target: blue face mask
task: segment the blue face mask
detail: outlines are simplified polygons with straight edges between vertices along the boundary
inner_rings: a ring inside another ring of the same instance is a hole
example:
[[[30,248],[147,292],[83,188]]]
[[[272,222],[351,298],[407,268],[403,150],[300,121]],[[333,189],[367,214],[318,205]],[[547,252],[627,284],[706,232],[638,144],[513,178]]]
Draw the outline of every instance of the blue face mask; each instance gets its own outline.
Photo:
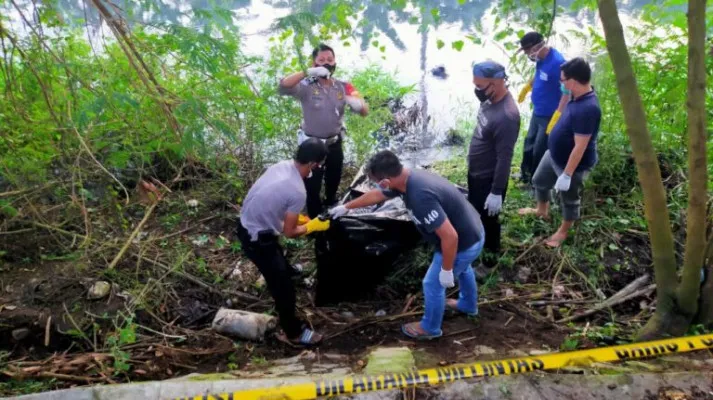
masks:
[[[566,88],[563,82],[561,82],[561,92],[565,95],[571,95],[571,91],[567,89]]]

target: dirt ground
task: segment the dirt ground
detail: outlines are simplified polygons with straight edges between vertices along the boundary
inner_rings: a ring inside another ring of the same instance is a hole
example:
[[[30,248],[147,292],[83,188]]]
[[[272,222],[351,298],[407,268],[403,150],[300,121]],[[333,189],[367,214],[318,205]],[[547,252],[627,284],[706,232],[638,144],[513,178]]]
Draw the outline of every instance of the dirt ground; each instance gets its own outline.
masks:
[[[0,264],[0,395],[17,394],[25,381],[41,382],[40,390],[91,384],[166,379],[193,373],[209,373],[259,369],[274,360],[299,355],[302,350],[285,345],[269,335],[263,343],[237,340],[215,333],[209,326],[219,307],[274,313],[272,298],[260,284],[257,269],[231,246],[237,211],[219,202],[204,204],[199,210],[168,229],[165,218],[186,212],[185,202],[200,195],[185,192],[173,202],[165,205],[145,228],[144,245],[134,245],[113,271],[105,269],[110,260],[104,256],[79,257],[77,261],[45,259],[28,262],[22,261],[41,246],[51,247],[53,236],[47,235],[14,242],[4,264]],[[400,333],[401,324],[419,319],[423,309],[420,283],[431,254],[418,251],[395,267],[387,281],[382,282],[361,300],[332,307],[314,307],[314,286],[304,282],[315,266],[313,243],[309,240],[285,241],[289,259],[306,267],[298,288],[298,311],[327,338],[317,352],[347,355],[356,371],[370,349],[376,346],[408,346],[415,350],[418,367],[429,367],[483,359],[519,356],[532,351],[557,351],[569,340],[572,347],[584,348],[626,341],[631,330],[651,313],[632,301],[573,324],[557,324],[553,321],[577,313],[599,299],[571,267],[564,267],[559,254],[539,246],[517,243],[519,255],[514,267],[499,271],[500,280],[480,284],[480,317],[471,320],[463,316],[447,317],[443,325],[444,337],[430,342],[414,342]],[[648,270],[646,242],[636,233],[624,233],[619,239],[621,249],[606,254],[607,278],[600,294],[608,297]],[[88,289],[99,279],[113,284],[109,295],[99,300],[87,300]],[[613,319],[623,326],[597,336],[596,342],[587,334]],[[630,259],[636,268],[614,270],[608,266]],[[520,277],[521,265],[532,269],[528,277]],[[588,266],[577,266],[580,274],[589,274]],[[188,262],[177,255],[192,254]],[[125,237],[114,241],[118,249]],[[567,339],[578,333],[576,341]],[[642,298],[651,304],[651,296]]]
[[[87,291],[95,279],[88,277],[72,263],[49,262],[35,267],[14,268],[3,273],[0,297],[0,345],[8,354],[2,379],[57,378],[59,387],[87,382],[162,379],[198,372],[220,372],[253,367],[260,362],[295,356],[303,350],[288,346],[269,336],[264,343],[234,341],[211,331],[209,325],[215,311],[226,302],[226,298],[194,287],[173,287],[176,302],[157,305],[156,310],[139,309],[133,322],[137,325],[135,342],[119,349],[129,353],[132,367],[129,372],[112,377],[111,360],[115,353],[107,350],[107,336],[117,330],[115,315],[128,314],[128,308],[137,296],[114,286],[109,296],[100,300],[87,300]],[[373,346],[404,345],[420,349],[419,366],[456,363],[474,359],[476,346],[495,348],[501,357],[516,349],[556,350],[569,330],[535,320],[504,301],[482,304],[479,318],[471,319],[464,316],[448,316],[444,322],[444,337],[430,342],[413,342],[400,333],[400,324],[416,320],[422,310],[420,300],[415,298],[404,312],[404,302],[391,300],[344,304],[337,308],[315,308],[307,306],[310,290],[300,288],[301,310],[327,338],[319,352],[351,355],[355,365]],[[268,293],[262,293],[263,305],[255,311],[269,311],[271,303]],[[374,317],[375,310],[385,310],[385,317]],[[29,331],[18,336],[18,329]],[[348,309],[353,315],[342,315]]]

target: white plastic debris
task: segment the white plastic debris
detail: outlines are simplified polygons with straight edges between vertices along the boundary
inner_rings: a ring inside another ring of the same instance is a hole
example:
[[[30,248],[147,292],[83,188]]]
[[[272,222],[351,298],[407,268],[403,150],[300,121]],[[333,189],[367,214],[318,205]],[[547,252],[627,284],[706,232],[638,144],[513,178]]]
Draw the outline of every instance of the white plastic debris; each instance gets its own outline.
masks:
[[[90,300],[94,300],[99,299],[106,297],[109,293],[111,289],[111,284],[105,281],[96,281],[90,288],[88,292],[87,298]]]
[[[216,332],[232,336],[243,339],[262,341],[268,331],[275,329],[277,322],[276,318],[265,314],[261,314],[240,310],[236,310],[225,308],[220,308],[216,314],[212,323],[212,327]]]
[[[386,311],[382,309],[380,310],[378,310],[375,314],[376,317],[382,317],[387,315]]]
[[[191,241],[194,245],[198,246],[202,246],[206,245],[209,241],[209,237],[205,234],[202,234],[197,236]]]
[[[555,285],[553,288],[553,292],[554,296],[558,298],[563,296],[562,295],[564,294],[565,290],[564,286],[560,285]]]
[[[200,202],[196,199],[191,199],[186,202],[187,206],[194,208],[198,207],[199,203]]]
[[[242,271],[240,267],[241,267],[242,262],[238,261],[237,263],[231,272],[230,271],[229,279],[236,279],[238,280],[242,279]]]

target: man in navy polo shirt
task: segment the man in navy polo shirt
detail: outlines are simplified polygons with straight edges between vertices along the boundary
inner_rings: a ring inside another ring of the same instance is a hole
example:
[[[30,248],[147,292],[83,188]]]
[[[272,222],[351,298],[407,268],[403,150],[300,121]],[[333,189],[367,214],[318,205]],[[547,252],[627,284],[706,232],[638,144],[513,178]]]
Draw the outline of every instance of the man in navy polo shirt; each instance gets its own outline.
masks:
[[[563,221],[558,230],[546,242],[549,247],[558,247],[567,238],[569,229],[580,216],[580,193],[585,177],[598,161],[597,148],[597,138],[600,126],[601,111],[597,97],[590,83],[592,69],[583,58],[575,58],[561,65],[561,91],[572,98],[549,136],[548,147],[533,177],[533,182],[538,208],[527,208],[519,210],[521,215],[532,214],[548,219],[550,196],[550,192],[552,188],[561,193]]]
[[[547,46],[542,35],[537,32],[529,32],[520,39],[521,50],[527,55],[530,60],[536,63],[535,75],[520,92],[518,102],[522,103],[531,89],[531,98],[533,105],[533,112],[523,149],[523,156],[521,166],[521,181],[529,186],[532,177],[547,149],[547,136],[557,122],[570,97],[561,94],[559,82],[560,67],[565,61],[564,57],[554,48]]]

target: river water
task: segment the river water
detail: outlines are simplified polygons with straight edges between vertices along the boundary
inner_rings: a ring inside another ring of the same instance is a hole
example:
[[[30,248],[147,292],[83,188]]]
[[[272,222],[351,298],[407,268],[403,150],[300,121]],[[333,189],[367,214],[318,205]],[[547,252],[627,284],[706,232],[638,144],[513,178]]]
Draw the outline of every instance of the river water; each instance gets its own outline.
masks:
[[[531,76],[522,76],[510,65],[514,52],[505,50],[502,45],[492,40],[495,15],[495,3],[487,0],[466,1],[462,6],[457,0],[427,0],[427,9],[438,8],[442,23],[423,32],[386,6],[365,2],[367,8],[359,18],[367,20],[365,26],[358,30],[351,46],[345,48],[338,42],[330,43],[335,49],[339,71],[363,67],[373,63],[394,74],[402,85],[415,85],[417,92],[409,100],[425,102],[430,119],[428,131],[440,135],[452,128],[467,128],[473,125],[478,106],[473,90],[471,66],[475,62],[491,59],[500,62],[509,70],[511,90],[517,95],[521,86]],[[268,28],[276,18],[288,15],[293,11],[288,1],[252,0],[249,5],[234,10],[244,37],[244,47],[250,54],[265,55],[271,33]],[[558,14],[549,43],[562,52],[566,58],[581,56],[591,59],[586,41],[573,32],[584,34],[589,26],[601,33],[601,24],[597,15],[592,12]],[[647,1],[622,1],[620,5],[623,24],[636,24],[637,13]],[[386,52],[369,45],[368,33],[378,33],[379,44],[386,47]],[[432,75],[430,70],[442,65],[449,75],[445,80]],[[461,39],[466,43],[461,51],[453,50],[450,43]],[[530,114],[530,104],[528,100],[520,106],[523,117]],[[467,35],[479,36],[483,43],[478,45],[467,39]],[[312,1],[309,9],[319,10],[321,1]],[[438,40],[445,42],[445,46],[438,50]],[[569,8],[570,2],[559,2],[564,7]],[[524,26],[512,26],[516,29],[530,30]]]
[[[471,129],[478,107],[473,91],[471,67],[474,62],[492,59],[505,65],[509,72],[511,89],[516,96],[524,81],[530,78],[531,69],[526,69],[527,77],[518,72],[510,62],[519,57],[522,63],[522,54],[513,58],[513,51],[505,50],[501,44],[493,40],[496,3],[491,0],[468,0],[461,5],[458,0],[423,0],[427,9],[438,8],[441,19],[439,26],[419,32],[418,25],[411,25],[404,14],[390,10],[385,4],[363,0],[365,10],[356,18],[362,23],[353,24],[356,28],[349,47],[344,47],[341,41],[330,42],[337,54],[338,72],[359,68],[374,64],[394,74],[402,85],[414,85],[417,90],[406,102],[420,101],[429,120],[427,130],[440,136],[451,128]],[[243,50],[249,55],[267,55],[269,38],[275,34],[270,28],[277,18],[286,16],[297,10],[320,12],[329,1],[325,0],[157,0],[153,1],[115,1],[131,24],[176,23],[200,29],[201,21],[191,16],[191,10],[209,10],[216,6],[233,11],[233,22],[239,27],[243,40]],[[549,43],[562,52],[566,58],[581,56],[592,59],[586,37],[589,27],[601,33],[601,24],[596,13],[590,11],[575,13],[570,12],[558,13]],[[99,20],[94,10],[87,8],[85,0],[57,0],[65,18],[83,25],[86,19],[90,26],[99,27]],[[638,11],[649,1],[639,0],[618,1],[624,26],[636,25]],[[11,26],[23,29],[14,9],[1,10],[11,17]],[[89,38],[99,47],[110,33],[104,25],[105,35],[88,34]],[[430,73],[431,68],[444,66],[449,76],[441,80]],[[530,101],[519,106],[525,122],[530,113]],[[461,39],[466,43],[461,51],[453,50],[450,43]],[[383,52],[369,44],[375,38],[385,48]],[[478,36],[483,44],[474,44],[466,35]],[[21,2],[21,7],[32,10],[31,1]],[[557,3],[568,10],[572,0]],[[446,44],[440,49],[436,48],[439,40]],[[524,26],[511,26],[516,29],[530,30]]]

